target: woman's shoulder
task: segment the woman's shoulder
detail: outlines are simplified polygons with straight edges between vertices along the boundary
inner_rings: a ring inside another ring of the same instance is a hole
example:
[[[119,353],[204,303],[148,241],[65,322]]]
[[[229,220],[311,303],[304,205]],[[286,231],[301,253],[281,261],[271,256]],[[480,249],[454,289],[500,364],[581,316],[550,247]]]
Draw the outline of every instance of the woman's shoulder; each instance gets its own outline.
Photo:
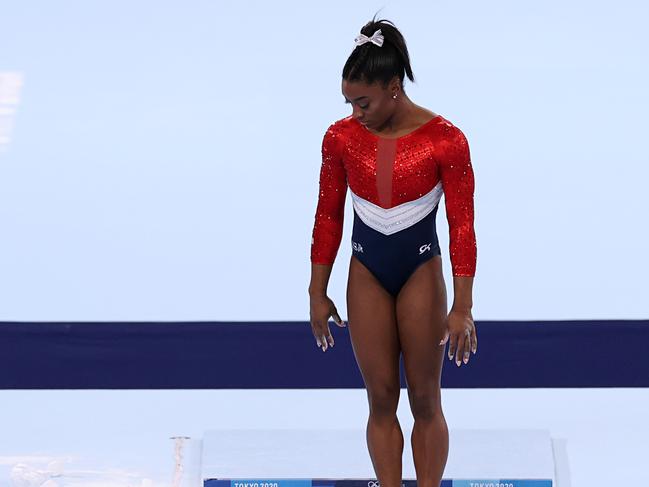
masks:
[[[438,122],[435,126],[439,134],[440,131],[444,138],[457,141],[461,143],[466,143],[466,137],[462,129],[454,122],[450,120],[444,116],[437,114]]]
[[[348,115],[348,116],[338,119],[334,121],[328,126],[327,131],[331,130],[341,132],[349,131],[355,126],[355,122],[352,115]]]
[[[343,143],[351,137],[356,127],[352,115],[350,115],[343,118],[338,119],[329,124],[324,135],[325,140],[329,139],[330,140],[335,139],[340,142]]]

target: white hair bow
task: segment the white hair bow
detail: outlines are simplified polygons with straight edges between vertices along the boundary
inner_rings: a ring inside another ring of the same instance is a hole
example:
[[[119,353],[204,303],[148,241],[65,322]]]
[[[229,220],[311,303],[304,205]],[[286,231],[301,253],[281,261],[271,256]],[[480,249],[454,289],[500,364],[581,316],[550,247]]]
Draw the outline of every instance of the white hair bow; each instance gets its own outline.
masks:
[[[358,35],[354,40],[357,47],[358,46],[364,44],[367,42],[371,42],[380,47],[382,46],[385,37],[381,33],[381,29],[377,29],[371,37],[369,37],[363,34]]]

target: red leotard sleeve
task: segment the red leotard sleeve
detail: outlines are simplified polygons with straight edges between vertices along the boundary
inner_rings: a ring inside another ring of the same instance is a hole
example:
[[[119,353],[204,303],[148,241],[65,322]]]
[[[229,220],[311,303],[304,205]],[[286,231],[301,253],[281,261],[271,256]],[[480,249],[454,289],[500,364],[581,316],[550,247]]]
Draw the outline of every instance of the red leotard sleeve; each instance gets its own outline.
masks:
[[[446,212],[449,228],[449,249],[453,276],[468,276],[473,277],[475,273],[477,253],[474,225],[474,174],[472,168],[469,146],[466,138],[459,128],[454,127],[450,132],[439,161],[440,176],[444,191]]]
[[[342,158],[342,150],[344,146],[341,131],[332,124],[325,133],[322,144],[322,161],[319,180],[319,193],[312,236],[311,249],[311,263],[333,265],[341,241],[343,230],[344,206],[347,189],[347,180]]]

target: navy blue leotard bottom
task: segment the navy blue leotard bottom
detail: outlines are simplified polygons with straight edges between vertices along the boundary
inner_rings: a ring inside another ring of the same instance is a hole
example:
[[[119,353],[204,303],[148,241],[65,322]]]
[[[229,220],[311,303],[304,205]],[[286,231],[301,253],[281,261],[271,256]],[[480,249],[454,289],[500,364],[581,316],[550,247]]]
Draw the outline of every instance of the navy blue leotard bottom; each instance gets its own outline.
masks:
[[[437,205],[429,214],[416,223],[404,229],[387,236],[365,224],[354,210],[354,218],[352,234],[352,253],[376,278],[380,283],[393,297],[397,295],[412,273],[422,264],[433,257],[441,254],[436,228],[435,220],[438,207]]]

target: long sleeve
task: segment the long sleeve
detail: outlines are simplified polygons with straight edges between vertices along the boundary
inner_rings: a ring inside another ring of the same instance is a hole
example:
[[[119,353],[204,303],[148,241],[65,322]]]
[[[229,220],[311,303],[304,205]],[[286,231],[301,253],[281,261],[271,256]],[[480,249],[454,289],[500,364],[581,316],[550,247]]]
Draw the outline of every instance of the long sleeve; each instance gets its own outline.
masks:
[[[323,138],[322,147],[322,161],[319,180],[319,194],[312,235],[311,250],[311,262],[317,264],[333,264],[341,242],[343,230],[344,206],[347,189],[347,180],[342,158],[342,149],[344,145],[339,131],[332,125],[327,130]]]
[[[476,238],[474,228],[474,189],[475,185],[469,146],[466,138],[459,128],[454,127],[449,131],[443,153],[439,160],[439,167],[445,198],[445,205],[449,228],[449,250],[453,276],[475,276],[477,253]]]

